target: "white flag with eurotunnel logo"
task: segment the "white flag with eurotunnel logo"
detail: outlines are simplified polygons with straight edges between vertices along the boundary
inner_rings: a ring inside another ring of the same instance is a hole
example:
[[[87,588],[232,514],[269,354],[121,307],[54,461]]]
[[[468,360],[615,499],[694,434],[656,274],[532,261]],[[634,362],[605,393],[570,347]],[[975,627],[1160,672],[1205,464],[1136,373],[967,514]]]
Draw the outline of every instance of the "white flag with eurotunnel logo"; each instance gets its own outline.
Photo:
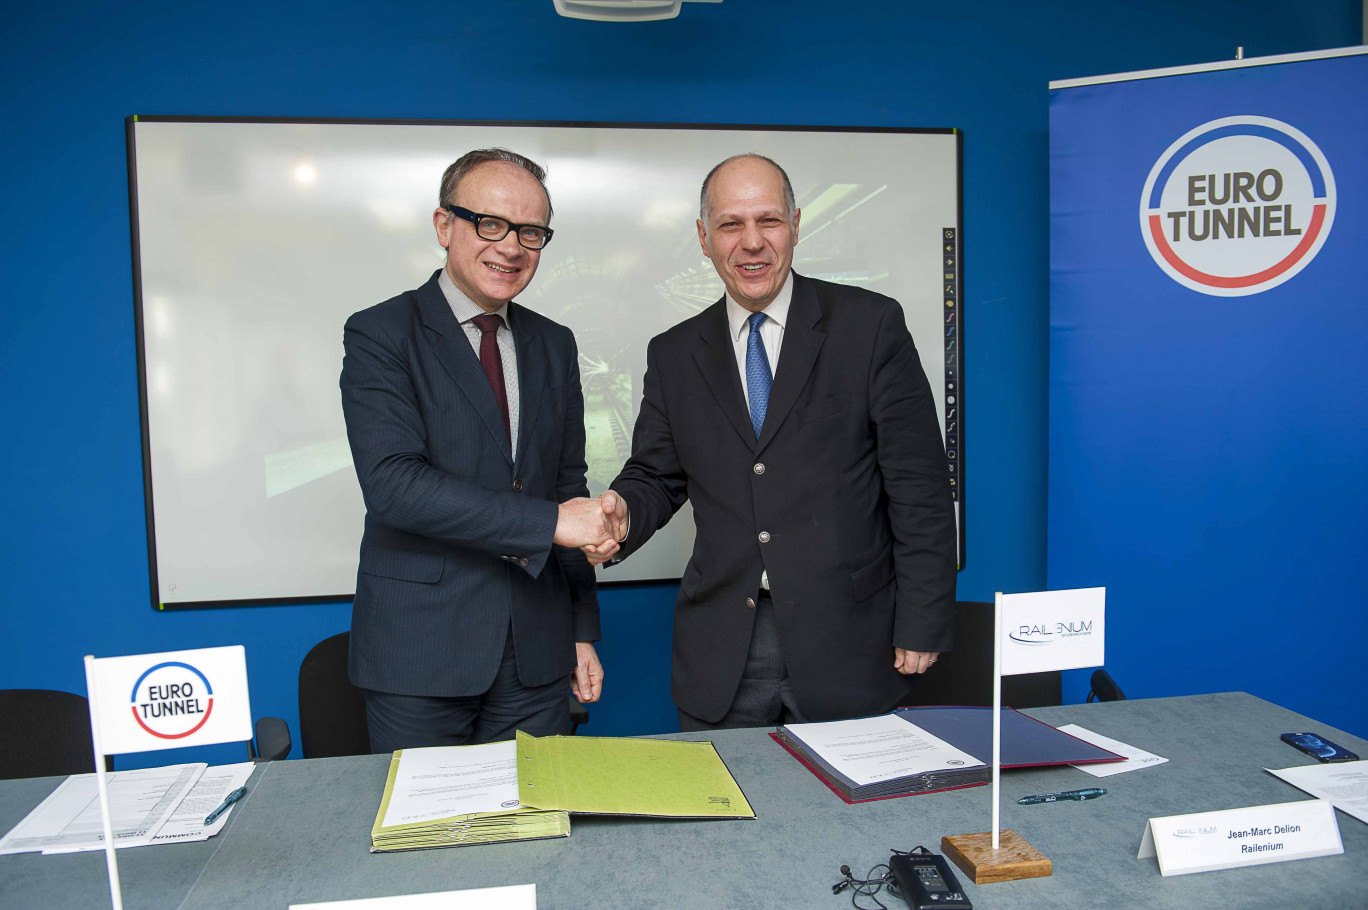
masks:
[[[97,659],[87,655],[85,662],[93,732],[102,754],[108,755],[250,740],[253,733],[243,646],[233,646]]]
[[[999,611],[999,632],[1001,652],[1001,676],[1026,673],[1094,667],[1104,665],[1105,587],[1001,595]]]

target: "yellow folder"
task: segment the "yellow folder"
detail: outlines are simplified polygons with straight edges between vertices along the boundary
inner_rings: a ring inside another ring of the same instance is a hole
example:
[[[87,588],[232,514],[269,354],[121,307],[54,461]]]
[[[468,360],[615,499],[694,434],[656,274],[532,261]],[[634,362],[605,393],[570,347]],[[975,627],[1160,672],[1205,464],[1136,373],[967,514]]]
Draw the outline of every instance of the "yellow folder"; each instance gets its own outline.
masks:
[[[519,798],[524,805],[576,813],[710,819],[756,818],[753,810],[711,742],[695,742],[651,739],[568,736],[534,737],[518,731],[517,740]]]
[[[371,852],[375,853],[570,836],[569,813],[519,806],[500,812],[477,812],[420,822],[383,825],[393,794],[403,751],[393,752],[380,807],[373,824]]]

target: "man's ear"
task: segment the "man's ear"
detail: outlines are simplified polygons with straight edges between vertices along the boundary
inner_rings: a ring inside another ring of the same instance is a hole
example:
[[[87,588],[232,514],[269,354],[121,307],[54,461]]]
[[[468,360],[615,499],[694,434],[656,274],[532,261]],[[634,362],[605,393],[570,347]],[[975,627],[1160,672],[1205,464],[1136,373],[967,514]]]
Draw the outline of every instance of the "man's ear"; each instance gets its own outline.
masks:
[[[433,223],[439,244],[445,249],[449,249],[452,229],[455,220],[454,216],[444,208],[436,208],[433,213]]]

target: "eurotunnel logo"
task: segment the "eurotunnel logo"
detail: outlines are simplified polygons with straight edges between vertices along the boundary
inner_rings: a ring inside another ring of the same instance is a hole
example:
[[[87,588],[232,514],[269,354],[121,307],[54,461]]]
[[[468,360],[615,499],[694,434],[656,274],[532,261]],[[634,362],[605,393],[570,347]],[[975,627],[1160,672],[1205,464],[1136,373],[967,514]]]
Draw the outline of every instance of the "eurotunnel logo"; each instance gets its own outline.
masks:
[[[1180,137],[1156,161],[1145,184],[1140,205],[1141,231],[1148,249],[1158,266],[1179,284],[1207,295],[1231,297],[1251,295],[1268,290],[1294,277],[1313,260],[1325,242],[1334,219],[1336,195],[1333,173],[1323,154],[1311,139],[1287,123],[1266,117],[1238,116],[1209,121]]]
[[[131,710],[138,725],[149,734],[164,739],[179,739],[189,736],[202,728],[210,716],[213,706],[213,693],[209,680],[201,671],[187,663],[172,661],[157,664],[145,671],[134,685],[131,698]]]
[[[1080,621],[1031,624],[1022,624],[1008,632],[1008,637],[1018,643],[1035,646],[1048,645],[1067,638],[1076,638],[1082,636],[1091,636],[1093,631],[1093,620],[1084,621]]]

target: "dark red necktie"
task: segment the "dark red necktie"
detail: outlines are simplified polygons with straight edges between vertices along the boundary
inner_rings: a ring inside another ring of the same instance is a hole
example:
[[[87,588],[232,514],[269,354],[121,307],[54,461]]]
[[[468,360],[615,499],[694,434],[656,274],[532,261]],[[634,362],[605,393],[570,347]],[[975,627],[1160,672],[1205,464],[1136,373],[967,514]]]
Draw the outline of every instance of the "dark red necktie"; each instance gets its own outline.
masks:
[[[502,323],[500,316],[492,314],[474,316],[472,320],[481,331],[480,352],[480,362],[497,400],[503,417],[506,433],[511,447],[511,430],[508,401],[501,355],[496,337],[497,330]]]

